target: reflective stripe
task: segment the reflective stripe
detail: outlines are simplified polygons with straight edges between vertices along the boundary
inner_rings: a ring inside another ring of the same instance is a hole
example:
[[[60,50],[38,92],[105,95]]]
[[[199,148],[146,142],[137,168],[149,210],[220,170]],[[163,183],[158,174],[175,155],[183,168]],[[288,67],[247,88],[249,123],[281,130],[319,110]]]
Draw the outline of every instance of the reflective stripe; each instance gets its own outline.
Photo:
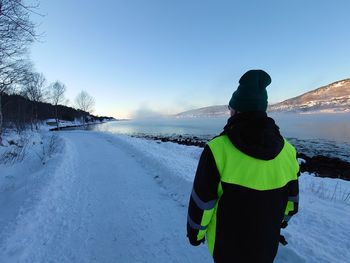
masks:
[[[288,201],[287,204],[285,211],[285,215],[290,215],[288,214],[293,212],[295,208],[294,209],[294,204],[297,204],[291,201]]]
[[[194,201],[199,208],[203,210],[210,210],[214,208],[216,203],[217,199],[209,201],[210,202],[205,202],[201,200],[193,188],[191,195]]]
[[[206,226],[202,226],[198,224],[197,224],[191,219],[189,215],[188,216],[188,222],[191,227],[192,228],[198,230],[204,230],[208,227]]]
[[[291,218],[292,216],[285,215],[284,217],[284,221],[288,222]]]
[[[296,196],[290,196],[288,197],[288,201],[291,201],[296,203],[299,202],[299,194]]]

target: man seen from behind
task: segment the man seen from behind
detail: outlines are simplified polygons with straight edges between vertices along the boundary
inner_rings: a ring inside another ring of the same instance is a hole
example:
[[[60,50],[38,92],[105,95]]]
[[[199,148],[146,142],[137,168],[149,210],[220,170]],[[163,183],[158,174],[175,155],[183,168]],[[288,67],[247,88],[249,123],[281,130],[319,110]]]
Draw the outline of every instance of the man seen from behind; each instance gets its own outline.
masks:
[[[199,245],[206,240],[210,251],[216,263],[229,262],[268,263],[273,262],[277,252],[280,239],[280,229],[287,226],[288,221],[298,210],[298,183],[299,167],[296,157],[296,150],[286,139],[282,137],[277,126],[272,118],[268,117],[266,113],[268,101],[266,87],[272,82],[270,77],[264,70],[250,70],[240,78],[238,87],[229,102],[230,117],[222,133],[210,141],[203,150],[196,173],[188,209],[187,235],[191,244],[195,246]]]

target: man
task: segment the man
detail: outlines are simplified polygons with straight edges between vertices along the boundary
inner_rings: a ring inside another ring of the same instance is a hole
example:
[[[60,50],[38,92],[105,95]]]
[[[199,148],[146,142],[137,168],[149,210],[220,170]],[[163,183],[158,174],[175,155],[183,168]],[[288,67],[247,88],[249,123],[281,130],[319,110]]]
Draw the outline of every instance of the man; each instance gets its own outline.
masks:
[[[296,150],[280,134],[279,129],[272,118],[267,117],[267,95],[266,88],[271,82],[270,76],[262,70],[250,70],[241,77],[238,88],[233,94],[229,104],[231,116],[223,132],[208,143],[204,149],[198,165],[189,204],[187,228],[187,235],[191,244],[197,246],[207,240],[209,250],[213,256],[215,262],[235,262],[262,263],[273,262],[277,252],[280,239],[280,227],[286,227],[288,220],[298,211],[298,179],[299,167],[296,157]]]

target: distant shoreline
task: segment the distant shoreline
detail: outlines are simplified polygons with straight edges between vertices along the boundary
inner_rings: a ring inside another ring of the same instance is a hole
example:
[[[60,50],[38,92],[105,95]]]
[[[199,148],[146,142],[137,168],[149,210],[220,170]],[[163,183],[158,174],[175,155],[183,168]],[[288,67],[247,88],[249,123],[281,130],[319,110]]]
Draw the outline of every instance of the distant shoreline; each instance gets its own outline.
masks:
[[[104,124],[104,123],[111,122],[109,121],[104,121],[106,122],[102,122],[86,123],[85,125],[81,124],[75,125],[70,125],[64,126],[57,128],[57,127],[49,129],[49,131],[55,131],[64,130],[68,130],[72,129],[72,130],[77,128],[81,128],[85,126],[87,127],[88,126]]]

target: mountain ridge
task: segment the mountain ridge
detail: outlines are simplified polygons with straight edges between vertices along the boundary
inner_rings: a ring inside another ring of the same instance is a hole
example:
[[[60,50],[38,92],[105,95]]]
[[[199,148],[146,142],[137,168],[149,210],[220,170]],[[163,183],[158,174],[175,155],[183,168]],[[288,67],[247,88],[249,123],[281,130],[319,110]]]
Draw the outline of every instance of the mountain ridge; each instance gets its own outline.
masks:
[[[272,104],[268,106],[268,112],[284,112],[307,113],[343,113],[350,112],[350,78],[345,78],[347,79],[339,80],[334,82],[307,92],[295,97],[285,100],[281,102]],[[229,113],[226,105],[215,105],[213,106],[203,107],[182,112],[175,115],[175,118],[217,117],[227,116]]]
[[[314,112],[350,112],[350,78],[340,80],[324,86],[318,88],[300,95],[269,106],[268,110],[271,112]]]

